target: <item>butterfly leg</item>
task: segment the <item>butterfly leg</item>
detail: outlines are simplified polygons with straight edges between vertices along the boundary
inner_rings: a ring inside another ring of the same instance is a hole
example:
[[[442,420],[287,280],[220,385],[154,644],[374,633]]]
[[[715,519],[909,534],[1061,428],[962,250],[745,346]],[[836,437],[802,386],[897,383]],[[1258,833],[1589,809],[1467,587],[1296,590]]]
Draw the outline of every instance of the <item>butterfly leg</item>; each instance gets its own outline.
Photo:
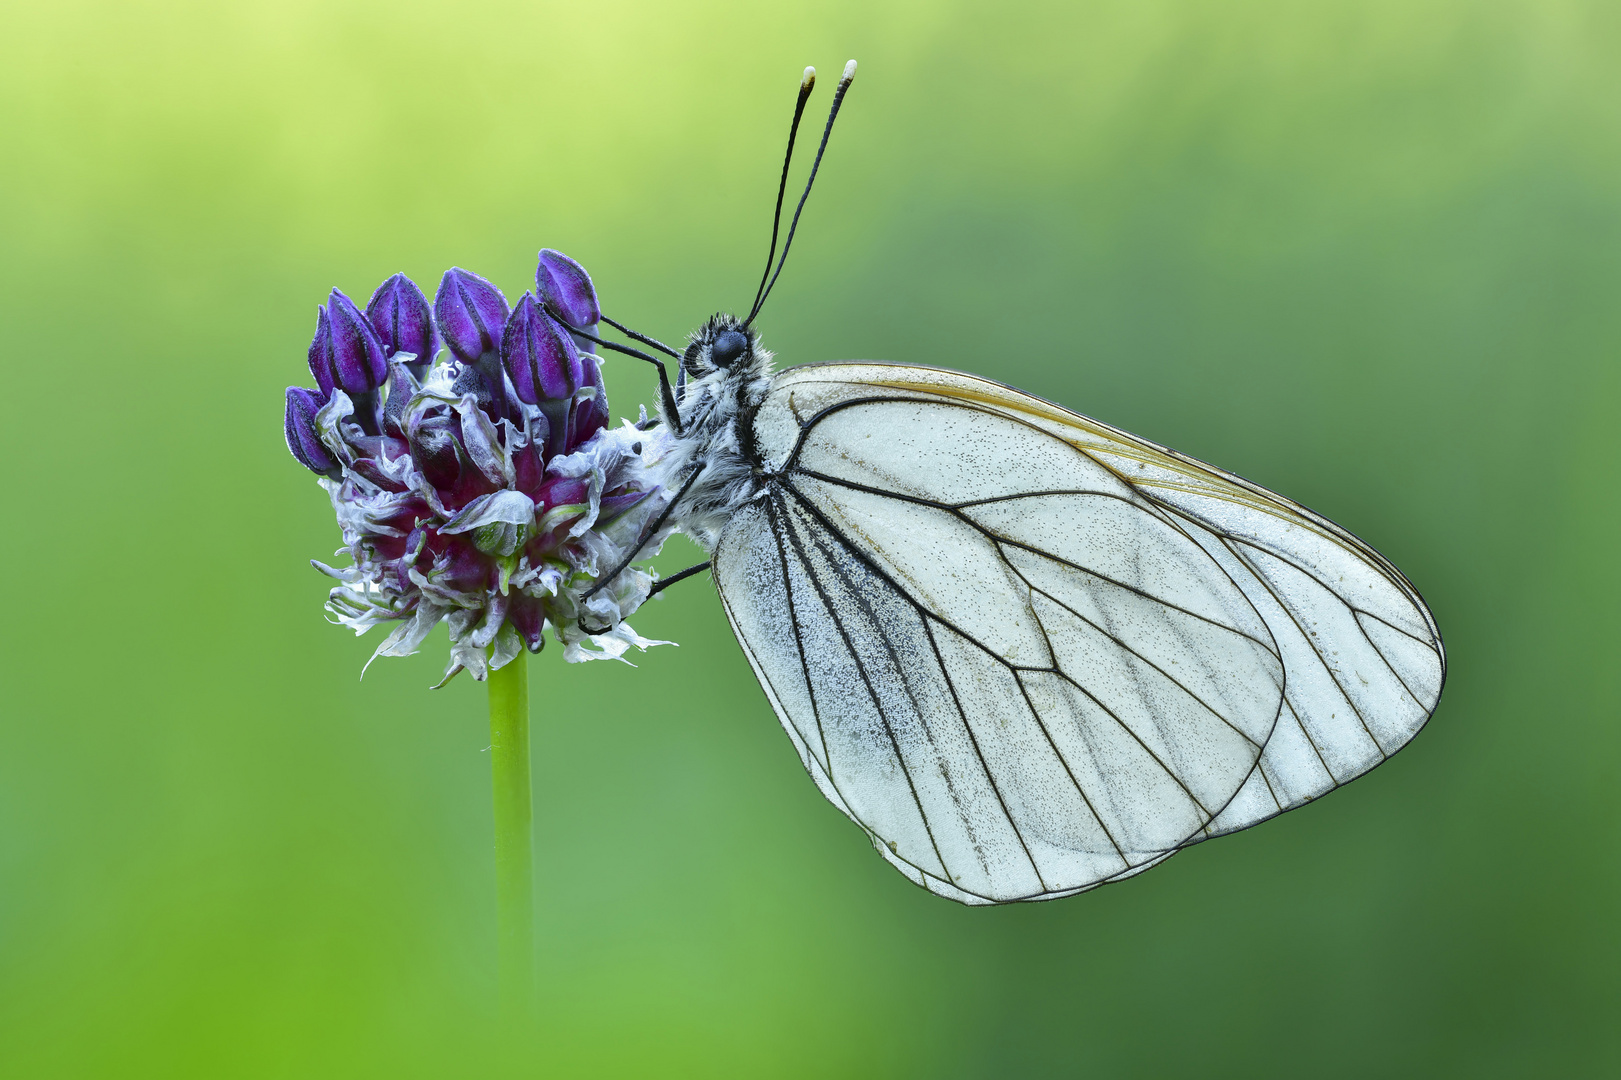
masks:
[[[675,495],[663,509],[635,547],[611,572],[601,577],[594,586],[581,597],[582,606],[594,595],[617,577],[636,559],[649,539],[657,535],[669,518],[674,508],[688,492],[708,463],[700,459]],[[610,627],[594,629],[586,627],[583,613],[577,617],[577,625],[582,632],[593,635],[607,632]],[[697,567],[676,577],[697,572]]]
[[[683,432],[679,411],[663,361],[642,351],[605,340],[588,332],[569,326],[571,334],[602,346],[610,350],[637,358],[654,365],[658,373],[663,411],[675,434],[679,437]],[[655,340],[628,330],[604,315],[603,320],[638,340],[651,344],[679,360],[679,354]],[[561,321],[561,313],[549,308],[548,313]]]
[[[675,583],[710,569],[711,565],[710,561],[705,562],[686,568],[667,578],[661,579],[649,590],[649,599]]]

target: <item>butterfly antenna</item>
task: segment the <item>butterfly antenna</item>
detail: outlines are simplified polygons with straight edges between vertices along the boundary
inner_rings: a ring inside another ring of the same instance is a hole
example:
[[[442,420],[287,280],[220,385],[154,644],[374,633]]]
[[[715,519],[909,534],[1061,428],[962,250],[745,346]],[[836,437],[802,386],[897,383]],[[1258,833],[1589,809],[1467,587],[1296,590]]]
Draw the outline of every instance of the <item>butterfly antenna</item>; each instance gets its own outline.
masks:
[[[856,60],[850,60],[845,67],[835,92],[826,126],[804,191],[798,203],[776,269],[742,326],[748,327],[763,305],[783,269],[802,211],[810,193],[818,169],[829,140],[835,119],[856,71]]]
[[[815,84],[815,68],[807,66],[799,88],[797,101],[790,129],[774,215],[770,246],[763,274],[749,317],[751,321],[763,302],[764,294],[775,256],[782,208],[796,136],[806,104]]]

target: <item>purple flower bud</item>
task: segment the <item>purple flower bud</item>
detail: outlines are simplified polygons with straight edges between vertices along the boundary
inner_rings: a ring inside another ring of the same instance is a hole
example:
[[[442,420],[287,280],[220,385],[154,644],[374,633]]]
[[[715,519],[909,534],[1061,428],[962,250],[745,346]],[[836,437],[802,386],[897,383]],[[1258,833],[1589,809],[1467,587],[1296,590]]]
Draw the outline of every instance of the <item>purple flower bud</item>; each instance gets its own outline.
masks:
[[[436,488],[445,491],[454,488],[460,478],[462,470],[458,444],[450,419],[443,417],[432,417],[409,432],[410,450],[419,470],[427,481]]]
[[[316,424],[316,415],[326,402],[326,394],[302,387],[288,387],[286,391],[285,436],[289,450],[298,461],[313,472],[336,479],[341,473],[341,467],[321,441]]]
[[[332,348],[331,327],[325,306],[318,308],[318,326],[308,352],[308,364],[311,372],[324,396],[329,397],[334,387],[332,372]]]
[[[457,397],[472,393],[479,408],[494,419],[502,418],[506,414],[491,387],[500,379],[499,362],[493,365],[492,377],[486,377],[485,370],[491,366],[480,363],[463,365],[452,386],[452,393]]]
[[[390,374],[388,394],[383,409],[383,432],[388,435],[403,438],[406,413],[411,400],[420,386],[406,364],[392,359],[389,363]]]
[[[605,494],[601,499],[598,521],[604,524],[610,523],[645,499],[651,493],[644,490],[626,489],[617,494]]]
[[[382,342],[366,317],[350,299],[335,288],[328,299],[327,312],[331,330],[331,366],[333,382],[352,396],[369,394],[387,379],[387,363]]]
[[[545,621],[545,609],[538,600],[521,593],[513,594],[507,612],[507,617],[530,652],[540,652],[544,643],[543,632]]]
[[[577,329],[589,329],[601,320],[601,309],[590,277],[581,265],[562,253],[552,249],[544,249],[539,252],[539,260],[536,276],[538,294],[545,305],[559,316],[569,325]]]
[[[442,278],[433,304],[438,325],[448,347],[463,363],[474,364],[484,354],[498,349],[510,308],[503,294],[489,281],[473,273],[453,267]]]
[[[502,361],[520,398],[531,404],[570,397],[582,383],[584,376],[581,358],[570,335],[553,319],[542,310],[531,294],[525,293],[505,328],[502,341]]]
[[[606,390],[598,363],[594,357],[586,356],[582,358],[583,384],[595,387],[596,393],[592,399],[578,403],[572,433],[575,446],[583,445],[598,431],[608,426],[610,419]]]
[[[407,366],[420,381],[439,351],[441,343],[438,331],[433,322],[430,306],[420,289],[402,273],[397,273],[385,281],[373,294],[366,310],[367,317],[382,342],[388,356],[401,352],[415,354],[415,359]]]
[[[545,480],[545,469],[547,462],[545,446],[549,429],[544,415],[538,417],[538,423],[531,422],[532,441],[527,445],[515,451],[512,456],[516,488],[527,494],[533,494]]]
[[[445,585],[455,590],[468,592],[487,588],[497,575],[497,568],[478,551],[468,536],[448,536],[446,554],[436,561],[433,576]]]

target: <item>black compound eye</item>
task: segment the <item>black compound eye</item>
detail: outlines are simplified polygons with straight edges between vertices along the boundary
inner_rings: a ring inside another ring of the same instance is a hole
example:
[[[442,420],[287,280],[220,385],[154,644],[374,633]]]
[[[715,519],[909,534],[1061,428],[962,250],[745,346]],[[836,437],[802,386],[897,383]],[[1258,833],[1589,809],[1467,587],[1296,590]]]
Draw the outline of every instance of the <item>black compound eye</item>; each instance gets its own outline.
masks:
[[[743,355],[749,345],[746,336],[738,331],[728,330],[717,335],[711,346],[711,356],[714,363],[721,367],[728,367]]]

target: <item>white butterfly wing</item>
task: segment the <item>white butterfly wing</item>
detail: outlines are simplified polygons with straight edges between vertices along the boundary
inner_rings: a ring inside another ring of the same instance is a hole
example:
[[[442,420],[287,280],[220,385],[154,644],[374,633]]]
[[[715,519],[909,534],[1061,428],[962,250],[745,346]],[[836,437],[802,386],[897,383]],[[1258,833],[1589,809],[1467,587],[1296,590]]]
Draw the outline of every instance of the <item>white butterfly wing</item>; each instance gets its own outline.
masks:
[[[1445,658],[1433,620],[1409,582],[1370,547],[1310,511],[1228,474],[1001,385],[954,372],[894,365],[834,364],[794,368],[779,375],[754,421],[758,441],[779,481],[728,524],[715,551],[714,576],[738,638],[807,769],[826,797],[866,830],[881,853],[918,884],[967,904],[1055,898],[1140,872],[1190,843],[1249,826],[1324,793],[1377,765],[1411,738],[1436,707]]]

